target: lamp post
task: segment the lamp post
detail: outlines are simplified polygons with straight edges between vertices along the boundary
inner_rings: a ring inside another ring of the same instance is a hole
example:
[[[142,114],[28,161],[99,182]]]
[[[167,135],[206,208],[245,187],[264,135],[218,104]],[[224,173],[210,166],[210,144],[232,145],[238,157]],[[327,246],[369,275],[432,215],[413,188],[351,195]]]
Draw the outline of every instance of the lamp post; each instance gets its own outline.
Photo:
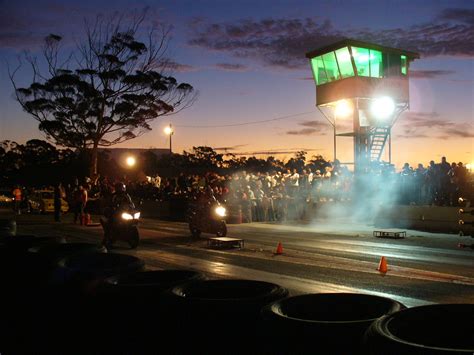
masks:
[[[172,136],[174,133],[174,131],[171,124],[168,125],[170,126],[165,127],[164,131],[166,135],[169,135],[169,140],[170,144],[169,151],[170,149],[170,154],[172,154]]]

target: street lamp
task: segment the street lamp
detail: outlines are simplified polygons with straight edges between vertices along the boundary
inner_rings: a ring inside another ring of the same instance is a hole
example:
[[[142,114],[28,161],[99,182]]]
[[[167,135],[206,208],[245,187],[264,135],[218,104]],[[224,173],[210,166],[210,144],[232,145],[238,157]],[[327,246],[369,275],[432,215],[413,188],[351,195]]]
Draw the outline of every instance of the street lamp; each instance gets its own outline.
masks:
[[[136,158],[132,156],[130,156],[126,158],[126,163],[128,167],[133,167],[136,163]]]
[[[164,132],[167,135],[169,135],[170,142],[170,146],[169,151],[170,149],[170,155],[172,152],[172,136],[174,133],[174,131],[171,124],[168,125],[170,126],[165,127]]]

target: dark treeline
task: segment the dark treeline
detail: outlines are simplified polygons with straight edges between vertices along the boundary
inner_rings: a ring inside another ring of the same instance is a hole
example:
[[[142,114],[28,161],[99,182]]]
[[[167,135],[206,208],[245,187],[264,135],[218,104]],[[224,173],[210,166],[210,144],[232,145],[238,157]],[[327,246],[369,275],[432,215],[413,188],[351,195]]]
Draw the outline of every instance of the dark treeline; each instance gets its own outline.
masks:
[[[101,151],[98,158],[98,177],[107,177],[110,181],[121,180],[129,182],[144,181],[146,176],[176,177],[181,173],[190,174],[203,174],[211,172],[224,174],[244,170],[251,172],[286,171],[288,169],[296,169],[301,171],[304,167],[322,171],[332,165],[321,156],[314,156],[307,161],[305,151],[297,152],[294,157],[285,162],[272,157],[261,159],[254,157],[237,157],[231,154],[218,154],[212,147],[195,147],[189,152],[185,151],[181,154],[164,155],[159,157],[150,150],[140,154],[137,158],[137,165],[132,169],[123,168],[123,164],[111,158],[107,150]],[[59,149],[46,141],[34,139],[22,144],[6,140],[0,142],[0,186],[9,187],[16,185],[35,187],[53,186],[60,182],[64,184],[73,184],[76,180],[83,181],[89,175],[90,155],[88,151],[76,151],[69,149]]]

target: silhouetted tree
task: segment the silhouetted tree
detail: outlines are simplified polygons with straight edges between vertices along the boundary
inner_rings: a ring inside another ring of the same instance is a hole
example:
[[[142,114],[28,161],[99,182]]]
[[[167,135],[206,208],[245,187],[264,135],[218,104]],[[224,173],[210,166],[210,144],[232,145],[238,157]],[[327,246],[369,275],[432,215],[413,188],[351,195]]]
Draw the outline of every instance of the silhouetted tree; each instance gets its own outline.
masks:
[[[223,155],[216,152],[210,147],[204,146],[199,146],[197,147],[193,147],[192,152],[188,152],[184,151],[183,154],[189,163],[191,167],[198,168],[215,172],[216,168],[222,168],[223,159]]]
[[[45,133],[47,139],[58,145],[83,150],[91,149],[90,171],[91,177],[97,174],[98,146],[111,146],[134,138],[150,130],[150,122],[161,116],[175,113],[191,105],[196,96],[191,85],[177,82],[175,78],[166,74],[170,68],[170,61],[165,58],[170,30],[154,28],[147,32],[143,42],[139,40],[146,15],[145,12],[127,22],[121,17],[114,16],[108,19],[97,17],[94,23],[85,25],[85,40],[77,46],[76,50],[63,60],[60,54],[61,36],[51,34],[46,38],[43,54],[47,64],[46,74],[40,69],[37,59],[27,55],[25,58],[31,65],[33,73],[32,84],[26,88],[16,87],[15,76],[22,63],[10,73],[10,78],[15,90],[17,100],[25,110],[39,122],[39,129]]]
[[[300,172],[305,166],[306,156],[306,152],[304,151],[299,151],[295,153],[295,157],[292,158],[288,160],[288,161],[285,165],[286,168],[292,169],[296,169]]]
[[[308,166],[312,168],[313,169],[320,170],[322,174],[324,172],[326,167],[332,165],[327,161],[326,161],[322,155],[314,155],[310,161],[308,162]]]

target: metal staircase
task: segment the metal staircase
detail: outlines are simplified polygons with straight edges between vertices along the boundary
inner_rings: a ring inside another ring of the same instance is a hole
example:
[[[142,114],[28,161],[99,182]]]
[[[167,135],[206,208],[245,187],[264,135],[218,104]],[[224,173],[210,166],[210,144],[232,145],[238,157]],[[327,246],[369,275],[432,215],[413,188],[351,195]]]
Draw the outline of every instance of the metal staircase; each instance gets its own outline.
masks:
[[[390,133],[390,127],[375,127],[371,134],[370,149],[370,161],[380,161],[387,139]]]

